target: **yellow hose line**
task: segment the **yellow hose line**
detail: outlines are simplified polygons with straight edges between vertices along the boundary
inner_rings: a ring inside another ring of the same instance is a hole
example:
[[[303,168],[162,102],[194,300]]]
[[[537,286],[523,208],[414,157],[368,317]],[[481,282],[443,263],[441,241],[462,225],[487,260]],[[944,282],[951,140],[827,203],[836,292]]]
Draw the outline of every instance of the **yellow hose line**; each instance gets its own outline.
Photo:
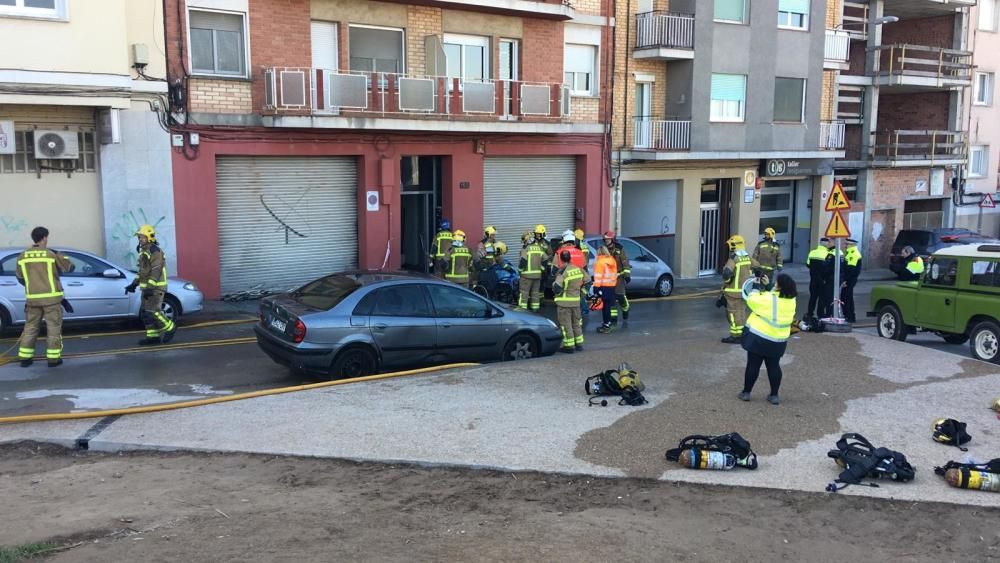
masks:
[[[255,398],[356,383],[388,379],[452,369],[478,366],[478,363],[454,363],[440,366],[388,373],[362,377],[280,388],[174,403],[98,411],[71,413],[61,413],[7,417],[0,418],[0,424],[6,424],[64,420],[74,420],[159,412],[209,405]]]
[[[178,330],[193,329],[227,325],[252,323],[257,321],[257,317],[231,320],[211,321],[189,325],[177,325]],[[100,333],[88,333],[84,334],[63,336],[63,340],[76,339],[83,339],[110,336],[119,336],[128,335],[145,334],[145,330],[137,330],[133,331],[106,332]],[[17,342],[17,338],[0,340],[0,343],[13,342]],[[38,340],[44,340],[45,336],[40,336]]]

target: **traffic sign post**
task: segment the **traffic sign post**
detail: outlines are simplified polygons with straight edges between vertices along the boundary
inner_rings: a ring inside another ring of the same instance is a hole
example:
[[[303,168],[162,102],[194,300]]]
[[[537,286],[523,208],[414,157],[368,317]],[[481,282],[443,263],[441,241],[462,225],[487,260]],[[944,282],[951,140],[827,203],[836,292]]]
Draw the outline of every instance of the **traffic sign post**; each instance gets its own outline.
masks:
[[[826,202],[825,210],[833,213],[824,236],[837,240],[834,260],[833,313],[831,322],[824,323],[825,329],[834,332],[850,332],[850,325],[844,321],[842,313],[842,306],[840,298],[842,250],[842,239],[850,237],[851,234],[847,223],[842,215],[842,211],[850,209],[850,202],[840,182],[836,181]]]
[[[984,209],[991,208],[989,209],[996,208],[996,203],[993,197],[990,193],[985,193],[979,205],[977,225],[977,232],[982,232],[982,224]]]

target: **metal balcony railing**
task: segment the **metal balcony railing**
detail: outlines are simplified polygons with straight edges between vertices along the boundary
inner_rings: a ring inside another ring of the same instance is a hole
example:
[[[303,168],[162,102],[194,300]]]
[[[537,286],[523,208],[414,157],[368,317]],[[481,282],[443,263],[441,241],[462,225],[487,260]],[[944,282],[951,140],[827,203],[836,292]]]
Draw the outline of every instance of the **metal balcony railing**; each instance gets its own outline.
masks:
[[[871,49],[878,52],[880,64],[879,75],[921,77],[957,81],[971,81],[973,65],[971,52],[937,47],[904,44],[881,45]]]
[[[959,131],[915,130],[891,130],[873,132],[870,153],[873,160],[886,160],[902,163],[909,161],[927,161],[933,162],[964,160],[967,155],[967,136],[965,132]]]
[[[321,69],[275,67],[264,69],[265,97],[263,109],[268,112],[279,113],[287,112],[353,116],[364,115],[393,117],[449,119],[456,118],[480,119],[547,120],[570,117],[572,101],[568,87],[563,84],[496,80],[466,80],[452,77],[410,75],[394,73],[344,71]]]
[[[635,49],[665,47],[663,48],[694,49],[694,16],[689,14],[683,14],[667,12],[646,12],[637,15],[636,24],[637,32]]]
[[[847,63],[849,59],[850,38],[850,34],[846,31],[831,29],[827,29],[825,40],[825,60],[830,62],[843,63]]]
[[[845,148],[845,130],[846,126],[844,121],[824,121],[820,123],[820,148],[824,150],[840,150]]]
[[[633,139],[633,148],[640,150],[690,150],[690,134],[691,120],[663,120],[650,117],[636,117],[633,122],[634,126]]]

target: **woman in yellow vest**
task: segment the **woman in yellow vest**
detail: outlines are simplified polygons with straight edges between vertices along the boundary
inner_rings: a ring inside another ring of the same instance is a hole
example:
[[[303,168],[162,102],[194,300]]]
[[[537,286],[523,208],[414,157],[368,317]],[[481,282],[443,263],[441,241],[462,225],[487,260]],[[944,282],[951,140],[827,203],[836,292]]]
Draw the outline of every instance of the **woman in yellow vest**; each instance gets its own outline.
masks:
[[[782,378],[780,359],[784,354],[795,314],[797,293],[797,288],[793,279],[788,274],[779,274],[775,290],[770,292],[753,293],[745,299],[751,314],[743,333],[742,345],[748,354],[743,391],[738,396],[743,401],[750,401],[752,390],[758,378],[762,364],[766,364],[770,386],[770,393],[767,398],[770,403],[776,405],[780,403],[778,393]]]

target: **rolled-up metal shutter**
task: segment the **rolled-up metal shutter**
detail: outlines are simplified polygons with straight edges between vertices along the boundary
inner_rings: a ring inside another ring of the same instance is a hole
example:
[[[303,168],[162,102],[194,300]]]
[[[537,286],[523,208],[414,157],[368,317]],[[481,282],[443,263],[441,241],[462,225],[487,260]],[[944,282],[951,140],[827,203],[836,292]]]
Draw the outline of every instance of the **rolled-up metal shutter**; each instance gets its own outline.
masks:
[[[355,159],[347,157],[217,157],[217,192],[221,279],[221,292],[226,294],[258,287],[272,291],[285,291],[327,274],[357,267],[357,188]]]
[[[545,224],[549,238],[558,236],[565,230],[574,228],[576,200],[576,157],[487,157],[485,161],[484,212],[484,226],[493,225],[498,230],[498,239],[507,243],[511,250],[520,249],[520,236],[527,231],[532,231],[537,224]],[[470,240],[478,240],[482,235],[469,233]]]

